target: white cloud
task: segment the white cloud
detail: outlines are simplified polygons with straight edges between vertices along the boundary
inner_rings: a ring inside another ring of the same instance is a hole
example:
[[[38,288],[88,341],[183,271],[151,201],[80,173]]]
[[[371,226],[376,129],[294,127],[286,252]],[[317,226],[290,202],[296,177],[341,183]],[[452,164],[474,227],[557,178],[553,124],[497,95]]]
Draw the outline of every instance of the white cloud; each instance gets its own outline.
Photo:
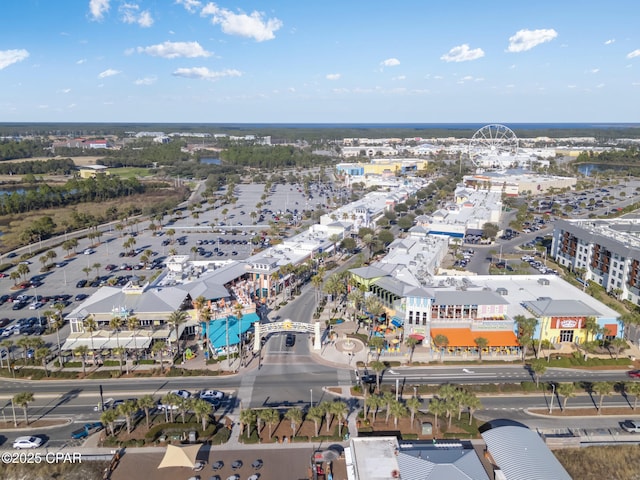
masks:
[[[218,7],[215,3],[208,3],[201,11],[201,16],[212,16],[211,22],[215,25],[220,25],[223,32],[229,35],[235,35],[252,38],[258,42],[275,39],[274,32],[280,29],[283,25],[282,21],[276,18],[264,19],[264,15],[262,12],[254,11],[249,15],[242,12],[235,13],[227,9]]]
[[[116,75],[122,72],[112,69],[107,69],[99,74],[98,77],[99,78],[104,78]]]
[[[569,84],[567,87],[567,88],[572,89],[578,88],[577,87],[577,85],[573,84]]]
[[[514,35],[509,38],[509,45],[506,52],[516,53],[529,50],[540,44],[548,42],[554,39],[558,36],[557,32],[553,29],[544,29],[530,30],[524,29],[519,31]]]
[[[192,13],[196,11],[201,6],[201,2],[197,0],[176,0],[175,3],[183,6],[188,12]]]
[[[108,12],[110,8],[110,0],[90,0],[89,4],[90,14],[93,20],[100,21],[104,18],[104,14]]]
[[[398,75],[400,76],[393,77],[392,80],[397,81],[402,81],[406,79],[406,76],[404,75]]]
[[[384,60],[379,64],[384,67],[388,67],[400,65],[400,61],[396,58],[389,58],[385,60]]]
[[[7,67],[13,64],[21,61],[29,57],[29,52],[24,49],[14,49],[8,50],[0,51],[0,71]]]
[[[468,44],[462,44],[462,45],[454,47],[447,53],[441,56],[440,59],[446,62],[459,62],[470,61],[478,59],[484,57],[485,53],[481,48],[471,49]]]
[[[145,53],[149,55],[171,59],[181,57],[189,58],[206,57],[211,56],[211,53],[207,51],[197,42],[175,42],[165,41],[164,43],[153,45],[146,47],[137,47],[137,53]]]
[[[150,77],[139,78],[141,79],[136,79],[134,82],[135,85],[143,85],[145,86],[154,84],[157,80],[157,76],[148,76]]]
[[[240,71],[233,69],[228,69],[220,71],[211,71],[205,67],[194,67],[192,68],[179,68],[172,73],[172,75],[186,78],[190,78],[210,80],[216,80],[223,77],[238,77],[242,75]]]
[[[124,23],[131,24],[137,24],[142,27],[147,28],[153,25],[154,21],[149,11],[147,10],[139,12],[140,8],[138,4],[124,3],[119,7],[119,13],[121,14],[121,18]]]
[[[604,42],[604,45],[610,45],[616,42],[615,38],[611,38],[613,39],[609,39]]]
[[[67,94],[71,92],[71,89],[70,88],[66,88],[58,91],[61,93]]]
[[[85,59],[80,59],[76,61],[76,64],[80,65],[86,63],[87,60]]]
[[[637,49],[633,51],[629,53],[628,53],[626,57],[630,59],[633,58],[640,56],[640,49]]]
[[[595,74],[599,72],[601,70],[598,68],[594,68],[590,70],[589,69],[589,73]]]
[[[327,74],[326,77],[327,80],[337,80],[341,78],[341,74],[339,73],[336,73],[332,74]]]
[[[599,88],[604,88],[606,84],[605,83],[601,83],[597,85],[596,88],[601,89]]]

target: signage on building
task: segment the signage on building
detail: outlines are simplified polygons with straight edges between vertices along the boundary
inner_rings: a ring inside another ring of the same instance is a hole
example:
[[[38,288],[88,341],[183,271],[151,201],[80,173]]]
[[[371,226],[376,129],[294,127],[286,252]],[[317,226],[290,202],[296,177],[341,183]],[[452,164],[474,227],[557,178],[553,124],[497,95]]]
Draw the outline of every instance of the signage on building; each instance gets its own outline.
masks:
[[[510,323],[503,320],[499,320],[497,321],[494,320],[490,321],[473,321],[471,329],[472,331],[485,330],[504,330],[506,325],[509,325]]]
[[[551,317],[551,328],[556,329],[579,329],[584,328],[585,324],[585,317]]]

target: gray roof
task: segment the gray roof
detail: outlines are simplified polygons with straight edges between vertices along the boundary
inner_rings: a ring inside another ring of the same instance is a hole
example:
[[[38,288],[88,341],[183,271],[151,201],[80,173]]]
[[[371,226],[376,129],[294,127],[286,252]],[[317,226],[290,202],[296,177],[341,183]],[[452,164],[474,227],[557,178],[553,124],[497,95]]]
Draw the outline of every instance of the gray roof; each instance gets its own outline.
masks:
[[[407,290],[407,287],[413,288],[413,286],[410,286],[402,282],[388,276],[385,276],[375,281],[373,284],[391,293],[401,297],[405,296],[405,290]]]
[[[500,295],[492,291],[486,291],[448,290],[441,291],[435,290],[435,305],[507,305],[510,303]]]
[[[102,287],[67,316],[73,318],[80,316],[83,317],[89,314],[110,314],[114,308],[124,308],[137,316],[147,313],[170,313],[179,309],[186,296],[186,292],[175,287],[163,287],[150,289],[138,294],[126,294],[121,287]]]
[[[353,274],[361,277],[367,279],[387,276],[386,272],[376,267],[368,266],[366,267],[362,267],[348,270]]]
[[[564,300],[544,299],[539,300],[523,302],[523,305],[537,317],[566,316],[600,316],[600,313],[587,305],[581,301],[568,299]]]
[[[490,480],[474,448],[464,448],[460,446],[444,447],[424,446],[415,446],[408,450],[403,447],[398,455],[398,463],[402,480]]]
[[[554,480],[571,480],[570,476],[552,453],[538,434],[525,427],[511,426],[502,426],[485,431],[482,436],[486,443],[489,452],[498,466],[509,480],[537,480],[541,479]]]
[[[209,300],[215,300],[223,298],[229,298],[230,294],[228,290],[215,279],[211,278],[174,286],[177,288],[184,291],[190,295],[192,299],[196,299],[197,297],[202,296]]]

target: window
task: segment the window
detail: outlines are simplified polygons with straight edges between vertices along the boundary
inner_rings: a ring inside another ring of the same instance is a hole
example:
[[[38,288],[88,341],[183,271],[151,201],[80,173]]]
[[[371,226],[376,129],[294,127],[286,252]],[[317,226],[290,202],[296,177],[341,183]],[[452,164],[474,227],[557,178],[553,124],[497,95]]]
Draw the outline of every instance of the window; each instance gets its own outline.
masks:
[[[422,315],[422,325],[427,325],[428,317],[426,310]]]

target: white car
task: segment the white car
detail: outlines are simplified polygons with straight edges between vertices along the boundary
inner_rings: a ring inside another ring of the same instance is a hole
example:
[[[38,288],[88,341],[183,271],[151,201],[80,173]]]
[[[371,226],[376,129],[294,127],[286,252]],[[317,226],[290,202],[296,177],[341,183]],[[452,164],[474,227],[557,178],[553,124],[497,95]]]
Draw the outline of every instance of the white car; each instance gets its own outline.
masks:
[[[94,250],[90,248],[86,249],[85,249],[83,253],[85,255],[90,255],[96,252],[94,251],[96,250]]]
[[[14,449],[23,449],[38,448],[44,443],[42,438],[33,436],[23,436],[19,437],[14,441],[13,446]]]
[[[629,420],[625,420],[621,425],[624,430],[630,433],[640,433],[640,421]]]
[[[191,397],[191,393],[185,390],[174,390],[169,393],[174,394],[184,399],[188,399]]]
[[[216,390],[204,390],[200,392],[199,397],[201,399],[208,399],[223,400],[224,396],[224,393],[220,391]]]

